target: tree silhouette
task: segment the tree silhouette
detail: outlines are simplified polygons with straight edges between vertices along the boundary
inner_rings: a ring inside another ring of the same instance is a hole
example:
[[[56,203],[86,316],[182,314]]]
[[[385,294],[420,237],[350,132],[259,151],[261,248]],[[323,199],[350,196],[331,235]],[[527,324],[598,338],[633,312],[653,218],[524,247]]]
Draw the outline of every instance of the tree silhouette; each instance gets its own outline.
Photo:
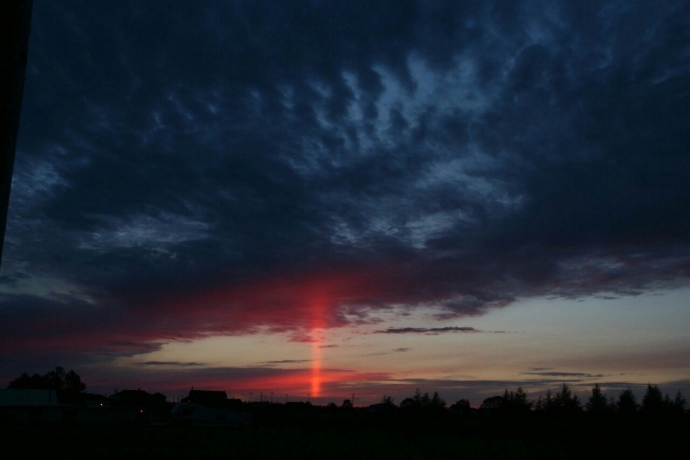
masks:
[[[48,372],[44,377],[49,381],[52,388],[57,390],[59,389],[63,389],[65,384],[66,373],[63,367],[58,366],[52,371]]]
[[[618,401],[616,405],[617,412],[622,415],[629,416],[635,414],[638,410],[638,406],[636,398],[634,394],[630,388],[625,389],[619,396]]]
[[[664,411],[664,401],[661,390],[655,385],[648,384],[645,394],[642,400],[641,413],[648,415],[661,415]],[[667,404],[671,404],[667,394]]]
[[[601,414],[605,413],[609,411],[609,405],[606,396],[602,392],[598,384],[594,384],[596,385],[592,389],[592,393],[586,405],[587,412],[595,414]]]
[[[469,412],[471,408],[469,400],[465,399],[460,399],[454,404],[449,407],[450,410],[453,411],[461,413],[465,413]]]
[[[564,383],[560,391],[555,395],[554,400],[554,408],[560,412],[577,412],[582,409],[581,404],[577,395],[573,395],[572,392],[566,383]]]
[[[384,395],[382,398],[381,402],[382,404],[391,405],[391,406],[394,405],[394,399],[393,397]]]
[[[76,402],[86,390],[86,386],[81,380],[78,374],[72,370],[66,372],[62,366],[57,366],[54,370],[47,373],[42,376],[36,373],[31,376],[27,373],[23,373],[17,378],[11,381],[7,388],[10,389],[46,389],[55,391],[62,402]]]
[[[680,390],[678,390],[675,396],[673,403],[673,409],[675,413],[682,415],[685,411],[686,404],[686,400],[682,394]]]
[[[414,406],[419,407],[425,407],[429,405],[431,400],[427,391],[423,396],[421,393],[419,389],[420,388],[417,388],[413,397],[412,398]]]
[[[15,379],[10,382],[7,387],[9,389],[52,389],[49,381],[42,376],[37,373],[30,376],[29,374],[25,372]]]
[[[444,409],[446,405],[446,401],[439,396],[438,392],[434,392],[433,396],[430,397],[428,392],[422,394],[418,387],[412,398],[406,398],[401,402],[400,407],[402,409],[433,410]]]
[[[86,386],[81,380],[80,376],[71,370],[65,375],[64,382],[64,390],[74,393],[80,393],[86,391]]]
[[[408,397],[408,398],[403,399],[403,400],[400,404],[400,408],[403,409],[410,409],[414,407],[414,401],[413,399]]]
[[[554,399],[552,393],[550,389],[548,389],[544,398],[540,396],[535,406],[535,410],[539,411],[548,412],[553,410],[555,406],[554,405]]]
[[[446,401],[439,396],[438,392],[434,392],[434,393],[429,403],[429,407],[431,408],[440,409],[444,409],[446,405]]]
[[[500,409],[502,405],[503,401],[503,396],[495,396],[484,399],[481,405],[480,404],[480,409],[484,409],[491,410]]]
[[[505,390],[502,400],[501,409],[511,413],[522,413],[530,411],[533,405],[531,401],[528,400],[526,391],[525,393],[520,386],[515,392],[511,391]]]

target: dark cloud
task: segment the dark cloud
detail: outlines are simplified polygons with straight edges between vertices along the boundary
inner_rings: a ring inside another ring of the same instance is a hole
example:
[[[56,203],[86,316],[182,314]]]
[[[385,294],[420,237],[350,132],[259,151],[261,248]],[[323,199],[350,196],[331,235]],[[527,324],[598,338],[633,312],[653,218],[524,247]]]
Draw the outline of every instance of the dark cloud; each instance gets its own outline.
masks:
[[[136,363],[136,365],[141,366],[161,366],[182,367],[193,367],[206,366],[206,363],[192,362],[166,361],[145,361],[147,362]]]
[[[522,375],[532,375],[550,377],[580,378],[600,378],[605,376],[602,374],[594,374],[584,373],[570,372],[548,371],[532,371],[530,372],[523,372]]]
[[[388,351],[376,353],[371,353],[363,355],[364,356],[377,356],[390,354],[395,353],[404,353],[410,350],[410,348],[406,348],[402,347],[404,348],[399,348]]]
[[[440,307],[439,320],[478,315],[528,297],[623,296],[686,284],[690,273],[690,197],[688,156],[690,7],[684,1],[632,2],[625,9],[612,2],[404,2],[363,4],[331,2],[297,6],[289,2],[201,3],[164,8],[156,5],[68,2],[35,4],[23,108],[0,283],[3,352],[84,350],[112,357],[153,351],[167,341],[263,331],[286,332],[296,341],[312,341],[314,295],[326,305],[319,328],[375,323],[379,309]]]
[[[441,333],[453,332],[470,333],[477,333],[481,331],[471,327],[459,327],[456,326],[452,327],[428,328],[403,327],[405,328],[388,328],[384,330],[378,330],[374,333],[395,334],[407,334],[411,333],[416,334],[437,335]]]
[[[306,359],[300,360],[296,360],[286,359],[288,360],[267,361],[259,363],[259,364],[264,365],[287,364],[302,363],[310,362],[314,360]]]

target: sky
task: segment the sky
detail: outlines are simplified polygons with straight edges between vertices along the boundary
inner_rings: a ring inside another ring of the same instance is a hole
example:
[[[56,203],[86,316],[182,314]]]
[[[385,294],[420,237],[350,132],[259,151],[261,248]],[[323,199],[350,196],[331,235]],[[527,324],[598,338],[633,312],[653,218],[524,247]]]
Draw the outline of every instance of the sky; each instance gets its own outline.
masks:
[[[194,389],[225,390],[230,397],[328,402],[354,398],[357,406],[434,390],[450,403],[466,397],[475,407],[485,398],[522,386],[532,398],[566,383],[583,397],[596,382],[612,397],[628,386],[640,394],[648,383],[690,395],[690,51],[690,4],[686,1],[299,1],[91,2],[34,2],[25,88],[0,279],[0,382],[8,382],[23,372],[44,373],[58,366],[76,370],[91,392],[110,394],[116,389],[158,390],[172,399]]]

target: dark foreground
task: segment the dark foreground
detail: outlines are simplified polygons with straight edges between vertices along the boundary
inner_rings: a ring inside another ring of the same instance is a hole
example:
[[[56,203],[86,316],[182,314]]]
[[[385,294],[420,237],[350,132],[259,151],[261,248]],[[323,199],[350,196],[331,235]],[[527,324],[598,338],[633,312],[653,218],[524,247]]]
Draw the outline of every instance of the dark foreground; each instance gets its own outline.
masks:
[[[163,458],[320,458],[352,459],[381,458],[411,459],[458,458],[656,458],[687,458],[689,431],[687,423],[662,423],[636,421],[632,423],[584,420],[577,421],[489,420],[459,420],[449,426],[436,426],[426,423],[409,423],[383,427],[368,423],[339,424],[318,426],[300,425],[266,425],[240,430],[172,425],[155,426],[147,424],[93,425],[65,424],[43,425],[3,425],[0,434],[5,458]]]

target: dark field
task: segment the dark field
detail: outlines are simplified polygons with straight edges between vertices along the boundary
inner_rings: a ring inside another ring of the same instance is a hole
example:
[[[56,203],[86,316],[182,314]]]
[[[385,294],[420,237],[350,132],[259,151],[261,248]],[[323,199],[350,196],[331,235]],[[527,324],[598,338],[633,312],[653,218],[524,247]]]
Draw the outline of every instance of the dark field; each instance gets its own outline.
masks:
[[[522,420],[456,421],[450,425],[436,426],[432,423],[395,424],[388,427],[378,427],[363,419],[363,425],[358,427],[359,423],[312,426],[265,425],[242,430],[171,425],[155,426],[143,424],[115,425],[6,425],[2,427],[3,458],[207,458],[335,458],[339,459],[384,458],[470,458],[687,458],[688,426],[686,422],[669,424],[648,422],[622,423],[580,421],[554,422]]]

